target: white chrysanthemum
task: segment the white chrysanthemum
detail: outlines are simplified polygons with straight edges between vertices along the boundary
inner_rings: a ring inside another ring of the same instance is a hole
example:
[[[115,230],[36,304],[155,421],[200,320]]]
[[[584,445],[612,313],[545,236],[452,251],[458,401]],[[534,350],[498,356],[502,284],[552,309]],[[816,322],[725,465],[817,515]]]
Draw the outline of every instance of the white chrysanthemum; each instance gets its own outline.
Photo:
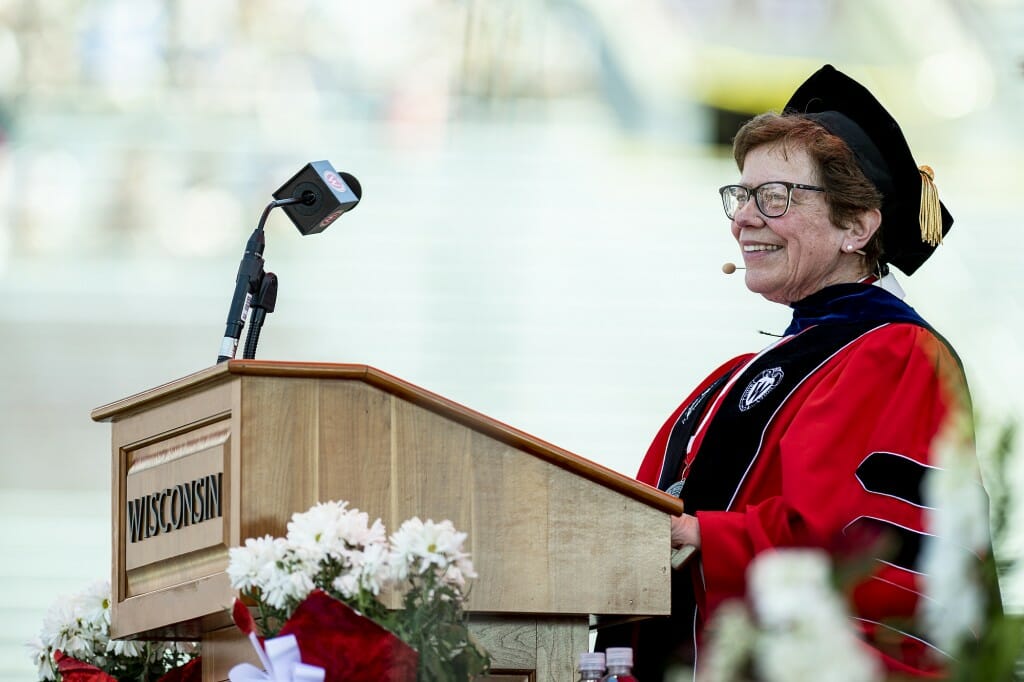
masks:
[[[44,615],[40,637],[43,644],[50,647],[54,647],[61,636],[61,633],[67,629],[69,623],[75,623],[77,616],[73,604],[66,599],[61,598],[51,604]]]
[[[391,538],[392,550],[392,563],[398,580],[406,578],[410,574],[422,574],[433,568],[442,577],[452,565],[458,569],[456,577],[475,577],[475,572],[467,554],[461,551],[467,534],[456,531],[452,523],[447,520],[437,523],[430,520],[423,522],[416,516],[405,522]]]
[[[109,631],[110,621],[110,609],[111,595],[110,582],[106,580],[100,580],[92,583],[77,597],[77,603],[81,616],[95,629]]]
[[[53,649],[44,643],[41,638],[36,638],[27,643],[31,658],[37,669],[39,680],[42,682],[56,681],[56,672],[55,667],[52,661]]]
[[[350,572],[346,572],[337,576],[332,582],[331,587],[346,599],[350,599],[359,594],[359,581],[358,576]]]
[[[877,682],[885,679],[880,664],[868,651],[864,644],[849,632],[833,639],[823,627],[849,627],[843,623],[817,624],[809,621],[797,625],[788,631],[761,633],[755,644],[754,668],[757,673],[757,678],[766,682]]]
[[[474,579],[478,577],[473,564],[468,553],[461,552],[455,557],[454,564],[454,568],[466,579]]]
[[[115,659],[142,658],[152,664],[159,664],[164,654],[158,645],[143,642],[111,640],[109,626],[111,596],[108,581],[96,581],[81,592],[71,597],[60,597],[50,607],[44,616],[42,629],[39,640],[29,645],[38,668],[40,680],[55,680],[58,676],[53,656],[58,649],[67,655],[106,671],[113,665],[125,663]]]
[[[44,616],[41,636],[44,644],[78,658],[88,658],[93,652],[93,646],[97,633],[83,617],[79,598],[59,598],[53,603]]]
[[[329,501],[317,503],[304,512],[295,512],[287,525],[287,538],[293,542],[299,543],[304,542],[316,543],[321,541],[321,536],[327,536],[334,535],[339,518],[348,512],[348,501]]]
[[[383,542],[375,542],[366,546],[365,550],[359,553],[359,558],[352,563],[358,566],[358,580],[361,587],[376,596],[393,582],[393,572],[390,563],[390,553],[387,544]]]
[[[747,570],[750,596],[761,631],[754,645],[754,662],[760,678],[768,682],[819,681],[826,680],[857,682],[882,679],[879,663],[866,649],[853,632],[845,607],[830,583],[830,563],[826,554],[820,550],[781,549],[760,554]]]
[[[347,509],[347,501],[319,503],[306,512],[294,514],[288,525],[287,541],[303,559],[318,562],[326,557],[349,561],[351,550],[359,550],[368,545],[386,542],[386,531],[379,518],[371,525],[367,514],[356,509]]]
[[[749,567],[748,578],[758,622],[765,628],[784,628],[803,617],[809,609],[830,608],[835,598],[829,585],[830,565],[827,554],[815,550],[781,549],[759,555]]]
[[[929,507],[928,516],[929,526],[934,535],[953,538],[962,546],[973,552],[986,552],[990,543],[990,535],[987,496],[981,483],[979,469],[972,449],[948,434],[938,440],[934,449],[936,468],[931,470],[924,480],[923,493],[925,504]]]
[[[263,599],[272,607],[282,609],[293,607],[306,598],[315,587],[313,577],[316,573],[315,568],[311,569],[307,566],[295,565],[289,570],[278,570],[264,577],[265,581],[260,587]]]
[[[282,609],[294,607],[314,589],[314,578],[318,571],[318,563],[306,557],[299,556],[286,540],[268,536],[246,540],[245,547],[230,549],[228,573],[232,586],[241,590],[258,589],[266,603],[275,608]]]
[[[346,542],[350,547],[359,548],[372,544],[386,542],[386,530],[380,519],[375,520],[373,524],[369,524],[369,518],[366,513],[351,509],[350,512],[339,519],[338,536]]]
[[[338,537],[341,516],[346,514],[347,502],[326,502],[316,504],[305,512],[293,514],[287,526],[287,542],[303,557],[317,562],[328,554],[329,550],[334,549],[343,544]]]
[[[272,580],[274,575],[278,570],[278,564],[284,557],[287,547],[285,540],[267,535],[263,537],[246,539],[244,547],[237,547],[229,549],[229,560],[227,571],[232,587],[241,590],[248,590],[254,588],[262,588],[266,582]]]
[[[724,603],[716,612],[708,630],[710,636],[702,653],[698,670],[700,682],[733,682],[741,678],[742,672],[752,654],[756,634],[756,629],[748,611],[742,603],[738,601]]]
[[[69,628],[59,634],[57,641],[54,648],[58,649],[71,656],[83,660],[90,660],[93,653],[93,639],[78,629]]]
[[[107,652],[119,657],[125,657],[134,658],[139,657],[144,653],[146,642],[135,640],[130,640],[119,639],[115,640],[110,640],[107,645]]]
[[[466,583],[466,577],[462,571],[455,565],[450,565],[441,576],[442,582],[455,587],[461,592],[465,589]]]
[[[176,655],[183,655],[194,656],[199,655],[200,647],[198,642],[174,641],[163,643],[167,650]]]
[[[926,631],[938,648],[953,654],[963,640],[976,634],[983,623],[985,608],[985,590],[979,557],[989,550],[989,534],[987,497],[982,486],[973,452],[959,441],[955,427],[937,440],[934,450],[936,467],[924,479],[923,496],[927,507],[925,522],[930,536],[926,538],[919,566],[926,596],[919,604],[919,613]]]

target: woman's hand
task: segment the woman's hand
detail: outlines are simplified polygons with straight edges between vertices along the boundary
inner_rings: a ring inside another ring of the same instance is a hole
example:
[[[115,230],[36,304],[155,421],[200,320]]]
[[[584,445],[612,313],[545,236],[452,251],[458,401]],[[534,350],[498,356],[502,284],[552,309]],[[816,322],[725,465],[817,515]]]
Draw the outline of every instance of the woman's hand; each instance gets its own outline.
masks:
[[[699,522],[695,516],[686,514],[671,518],[671,545],[673,549],[679,548],[685,546],[690,546],[700,550],[701,544],[701,536]]]

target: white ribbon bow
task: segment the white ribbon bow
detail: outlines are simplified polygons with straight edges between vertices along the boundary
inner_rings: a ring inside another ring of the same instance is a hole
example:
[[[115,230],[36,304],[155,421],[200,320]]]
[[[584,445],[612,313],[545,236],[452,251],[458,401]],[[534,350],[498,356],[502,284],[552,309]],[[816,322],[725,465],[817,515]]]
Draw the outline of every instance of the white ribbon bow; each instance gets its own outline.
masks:
[[[254,632],[248,635],[266,672],[248,663],[237,664],[229,672],[229,682],[324,682],[325,670],[320,667],[302,663],[297,641],[293,634],[266,640],[262,648]]]

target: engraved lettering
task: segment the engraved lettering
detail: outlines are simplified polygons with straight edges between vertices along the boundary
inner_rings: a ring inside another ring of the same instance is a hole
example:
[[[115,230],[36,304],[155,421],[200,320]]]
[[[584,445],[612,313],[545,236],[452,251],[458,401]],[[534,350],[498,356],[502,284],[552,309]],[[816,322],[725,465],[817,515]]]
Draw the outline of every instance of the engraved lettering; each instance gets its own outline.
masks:
[[[168,533],[173,530],[173,526],[170,520],[170,516],[169,511],[165,503],[169,501],[172,491],[169,487],[159,493],[160,503],[159,502],[160,516],[160,522],[161,532]]]
[[[207,476],[207,518],[216,518],[222,516],[221,505],[221,491],[222,473],[218,473]]]
[[[193,490],[196,513],[193,515],[197,522],[201,522],[206,520],[205,494],[205,479],[198,479],[193,482],[194,486]]]
[[[134,543],[143,539],[145,510],[144,498],[136,498],[138,499],[128,501],[127,507],[128,517],[128,522],[130,542]]]
[[[160,530],[159,523],[159,518],[158,499],[153,495],[148,495],[145,497],[147,504],[147,519],[146,538],[152,537],[158,535]]]
[[[170,509],[170,521],[172,530],[180,529],[183,523],[182,516],[182,501],[181,503],[182,494],[181,490],[182,486],[179,484],[172,489],[171,492],[169,505]]]
[[[181,492],[182,509],[181,513],[183,525],[187,526],[194,522],[193,515],[193,498],[194,482],[179,485]]]
[[[126,501],[126,536],[131,544],[198,523],[223,516],[223,503],[222,494],[223,472],[218,472]]]

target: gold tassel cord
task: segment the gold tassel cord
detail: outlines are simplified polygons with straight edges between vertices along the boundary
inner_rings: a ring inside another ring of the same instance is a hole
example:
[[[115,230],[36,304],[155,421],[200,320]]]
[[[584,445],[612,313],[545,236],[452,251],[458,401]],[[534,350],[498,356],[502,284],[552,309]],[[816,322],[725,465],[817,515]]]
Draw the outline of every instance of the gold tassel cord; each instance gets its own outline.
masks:
[[[922,183],[919,217],[922,241],[934,247],[942,243],[942,229],[941,208],[937,189],[934,183],[934,170],[925,164],[919,167]]]

